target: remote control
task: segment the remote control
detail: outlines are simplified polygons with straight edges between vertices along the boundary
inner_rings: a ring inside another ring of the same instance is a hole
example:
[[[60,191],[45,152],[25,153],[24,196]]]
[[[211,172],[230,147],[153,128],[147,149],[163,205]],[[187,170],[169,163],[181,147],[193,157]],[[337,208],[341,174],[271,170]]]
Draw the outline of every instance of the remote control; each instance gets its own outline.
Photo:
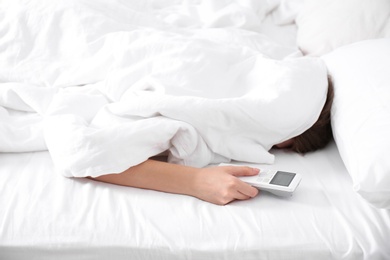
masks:
[[[283,196],[285,197],[292,196],[295,190],[298,186],[302,178],[300,174],[289,172],[283,171],[271,170],[259,169],[260,171],[258,175],[250,176],[243,176],[245,177],[239,176],[238,178],[243,181],[261,190],[267,191],[272,193],[278,196]],[[239,165],[225,164],[220,164],[220,166],[237,166]]]

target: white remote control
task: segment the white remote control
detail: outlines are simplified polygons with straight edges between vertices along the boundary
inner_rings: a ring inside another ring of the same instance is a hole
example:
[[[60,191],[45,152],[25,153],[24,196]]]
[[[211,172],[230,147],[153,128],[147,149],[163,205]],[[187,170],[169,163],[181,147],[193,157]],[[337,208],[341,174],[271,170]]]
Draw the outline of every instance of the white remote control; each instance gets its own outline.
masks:
[[[292,196],[295,190],[299,184],[302,178],[300,174],[289,172],[284,171],[270,170],[260,169],[259,175],[241,177],[237,177],[241,180],[261,190],[267,191],[272,193],[278,196],[286,196],[284,197]],[[220,164],[220,166],[237,166],[239,165],[225,164]]]

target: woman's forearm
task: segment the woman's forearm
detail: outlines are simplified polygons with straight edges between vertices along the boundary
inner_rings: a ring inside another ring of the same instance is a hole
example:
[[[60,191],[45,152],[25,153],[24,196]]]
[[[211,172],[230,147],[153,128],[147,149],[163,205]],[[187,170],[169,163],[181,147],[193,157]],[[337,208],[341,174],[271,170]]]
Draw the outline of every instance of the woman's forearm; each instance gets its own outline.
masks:
[[[219,205],[223,205],[237,199],[242,200],[248,199],[257,195],[257,189],[239,180],[236,176],[248,176],[258,174],[258,170],[253,168],[229,166],[204,168],[196,168],[152,160],[148,160],[140,164],[132,167],[122,173],[114,174],[109,174],[94,178],[93,179],[104,182],[120,185],[155,190],[172,193],[189,195]]]
[[[196,173],[199,169],[191,167],[173,164],[150,159],[136,166],[134,166],[119,174],[109,174],[94,178],[96,180],[104,182],[126,186],[148,189],[194,196],[194,187]]]

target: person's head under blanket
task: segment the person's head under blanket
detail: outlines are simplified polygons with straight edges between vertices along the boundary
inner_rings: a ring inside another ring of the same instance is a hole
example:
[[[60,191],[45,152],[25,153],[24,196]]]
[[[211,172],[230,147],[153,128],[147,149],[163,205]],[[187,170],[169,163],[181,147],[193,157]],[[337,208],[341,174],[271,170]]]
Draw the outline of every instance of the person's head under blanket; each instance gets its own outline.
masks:
[[[234,66],[234,62],[220,69],[214,69],[210,75],[209,66],[201,70],[186,70],[179,66],[166,71],[162,74],[150,72],[136,84],[127,85],[131,73],[116,74],[101,85],[100,90],[104,95],[112,97],[112,102],[103,106],[89,122],[77,115],[57,116],[48,121],[45,128],[45,139],[53,159],[65,176],[99,176],[108,169],[112,172],[122,172],[129,167],[139,164],[147,159],[167,151],[168,155],[168,162],[195,167],[202,167],[232,160],[253,163],[273,164],[274,160],[271,148],[276,147],[283,148],[288,147],[295,151],[303,153],[321,148],[331,139],[330,114],[333,92],[329,86],[326,66],[320,58],[307,57],[273,60],[256,55],[248,64]],[[193,62],[200,67],[199,61],[191,56],[189,63]],[[217,66],[224,56],[218,56]],[[225,81],[228,66],[229,78]],[[190,64],[183,64],[184,68],[188,68]],[[210,94],[210,87],[215,90]],[[211,84],[209,78],[215,79]],[[212,62],[214,58],[206,60]],[[132,154],[124,157],[123,154]]]
[[[334,95],[334,91],[332,82],[330,78],[328,78],[328,89],[326,101],[323,107],[319,117],[317,121],[307,130],[301,134],[297,136],[275,145],[276,148],[284,149],[288,149],[300,153],[305,153],[317,150],[323,148],[331,141],[333,136],[332,132],[331,123],[331,111],[333,100]]]

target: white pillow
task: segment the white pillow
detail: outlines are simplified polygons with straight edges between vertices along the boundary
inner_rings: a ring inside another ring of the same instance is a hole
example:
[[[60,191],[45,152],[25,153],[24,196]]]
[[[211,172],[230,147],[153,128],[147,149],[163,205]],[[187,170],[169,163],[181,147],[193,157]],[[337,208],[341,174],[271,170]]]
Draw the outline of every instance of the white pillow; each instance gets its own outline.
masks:
[[[363,198],[373,205],[380,208],[390,208],[390,38],[386,39],[368,40],[342,47],[322,57],[328,68],[329,73],[333,79],[335,94],[332,112],[332,125],[335,140],[342,158],[349,173],[352,177],[354,188]]]
[[[390,0],[306,0],[302,9],[295,20],[298,28],[297,35],[297,43],[301,50],[307,55],[318,56],[325,54],[341,46],[356,42],[363,40],[386,37],[390,37]]]

